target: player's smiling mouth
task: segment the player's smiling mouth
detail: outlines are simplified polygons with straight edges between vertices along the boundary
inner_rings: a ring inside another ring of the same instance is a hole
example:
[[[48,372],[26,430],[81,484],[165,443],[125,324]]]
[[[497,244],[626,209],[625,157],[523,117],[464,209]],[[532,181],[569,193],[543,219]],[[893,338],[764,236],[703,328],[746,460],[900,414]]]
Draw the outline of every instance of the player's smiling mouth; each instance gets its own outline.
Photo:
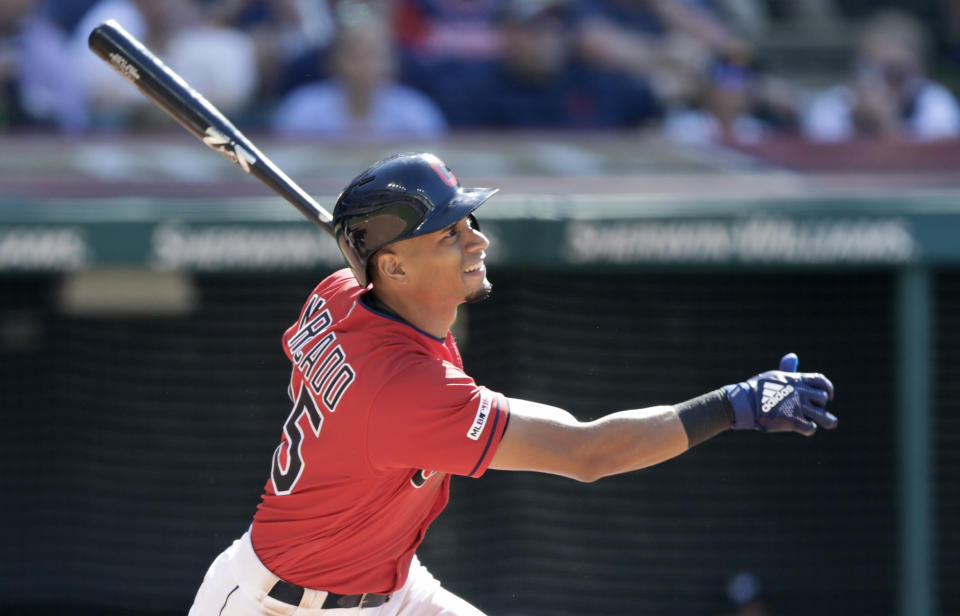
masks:
[[[485,269],[483,260],[465,269],[464,273],[468,274],[473,273],[480,271],[484,271]]]

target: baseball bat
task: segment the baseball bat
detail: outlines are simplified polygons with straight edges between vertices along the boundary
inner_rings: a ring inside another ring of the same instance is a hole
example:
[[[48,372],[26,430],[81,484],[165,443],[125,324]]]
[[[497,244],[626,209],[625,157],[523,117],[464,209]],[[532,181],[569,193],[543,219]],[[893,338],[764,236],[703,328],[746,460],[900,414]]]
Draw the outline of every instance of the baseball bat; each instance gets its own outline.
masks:
[[[213,105],[113,19],[96,26],[89,36],[88,43],[92,51],[196,137],[262,182],[294,206],[311,221],[333,236],[332,216],[257,148]]]

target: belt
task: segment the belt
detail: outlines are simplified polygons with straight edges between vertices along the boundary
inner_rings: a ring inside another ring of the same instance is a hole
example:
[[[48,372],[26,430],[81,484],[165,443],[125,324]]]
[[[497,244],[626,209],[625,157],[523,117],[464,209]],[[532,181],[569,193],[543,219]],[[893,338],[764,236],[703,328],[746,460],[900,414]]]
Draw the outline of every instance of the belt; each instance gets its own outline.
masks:
[[[379,607],[390,600],[391,595],[383,595],[370,593],[349,595],[345,595],[329,592],[326,597],[320,609],[353,608]],[[274,585],[267,595],[279,601],[295,606],[298,606],[303,596],[305,589],[280,579]]]

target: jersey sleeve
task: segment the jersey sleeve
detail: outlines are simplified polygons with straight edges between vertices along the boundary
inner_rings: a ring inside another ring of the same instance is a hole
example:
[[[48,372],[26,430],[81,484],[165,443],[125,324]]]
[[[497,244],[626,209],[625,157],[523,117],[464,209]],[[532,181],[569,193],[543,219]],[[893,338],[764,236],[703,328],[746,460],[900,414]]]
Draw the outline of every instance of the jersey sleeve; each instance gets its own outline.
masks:
[[[447,362],[425,361],[402,371],[392,377],[375,396],[370,410],[368,428],[368,456],[374,466],[380,468],[413,468],[479,478],[485,472],[504,433],[509,416],[509,406],[505,396],[478,385],[461,370]]]

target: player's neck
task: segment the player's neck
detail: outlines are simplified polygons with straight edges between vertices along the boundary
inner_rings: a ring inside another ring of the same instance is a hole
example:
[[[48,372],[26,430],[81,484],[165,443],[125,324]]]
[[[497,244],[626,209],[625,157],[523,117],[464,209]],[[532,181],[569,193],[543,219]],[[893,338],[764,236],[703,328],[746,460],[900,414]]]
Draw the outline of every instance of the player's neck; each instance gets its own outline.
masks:
[[[392,294],[387,290],[370,290],[367,296],[368,301],[375,309],[400,319],[421,330],[439,339],[445,338],[457,315],[457,306],[449,307],[440,307],[428,306],[410,299],[400,294]]]

